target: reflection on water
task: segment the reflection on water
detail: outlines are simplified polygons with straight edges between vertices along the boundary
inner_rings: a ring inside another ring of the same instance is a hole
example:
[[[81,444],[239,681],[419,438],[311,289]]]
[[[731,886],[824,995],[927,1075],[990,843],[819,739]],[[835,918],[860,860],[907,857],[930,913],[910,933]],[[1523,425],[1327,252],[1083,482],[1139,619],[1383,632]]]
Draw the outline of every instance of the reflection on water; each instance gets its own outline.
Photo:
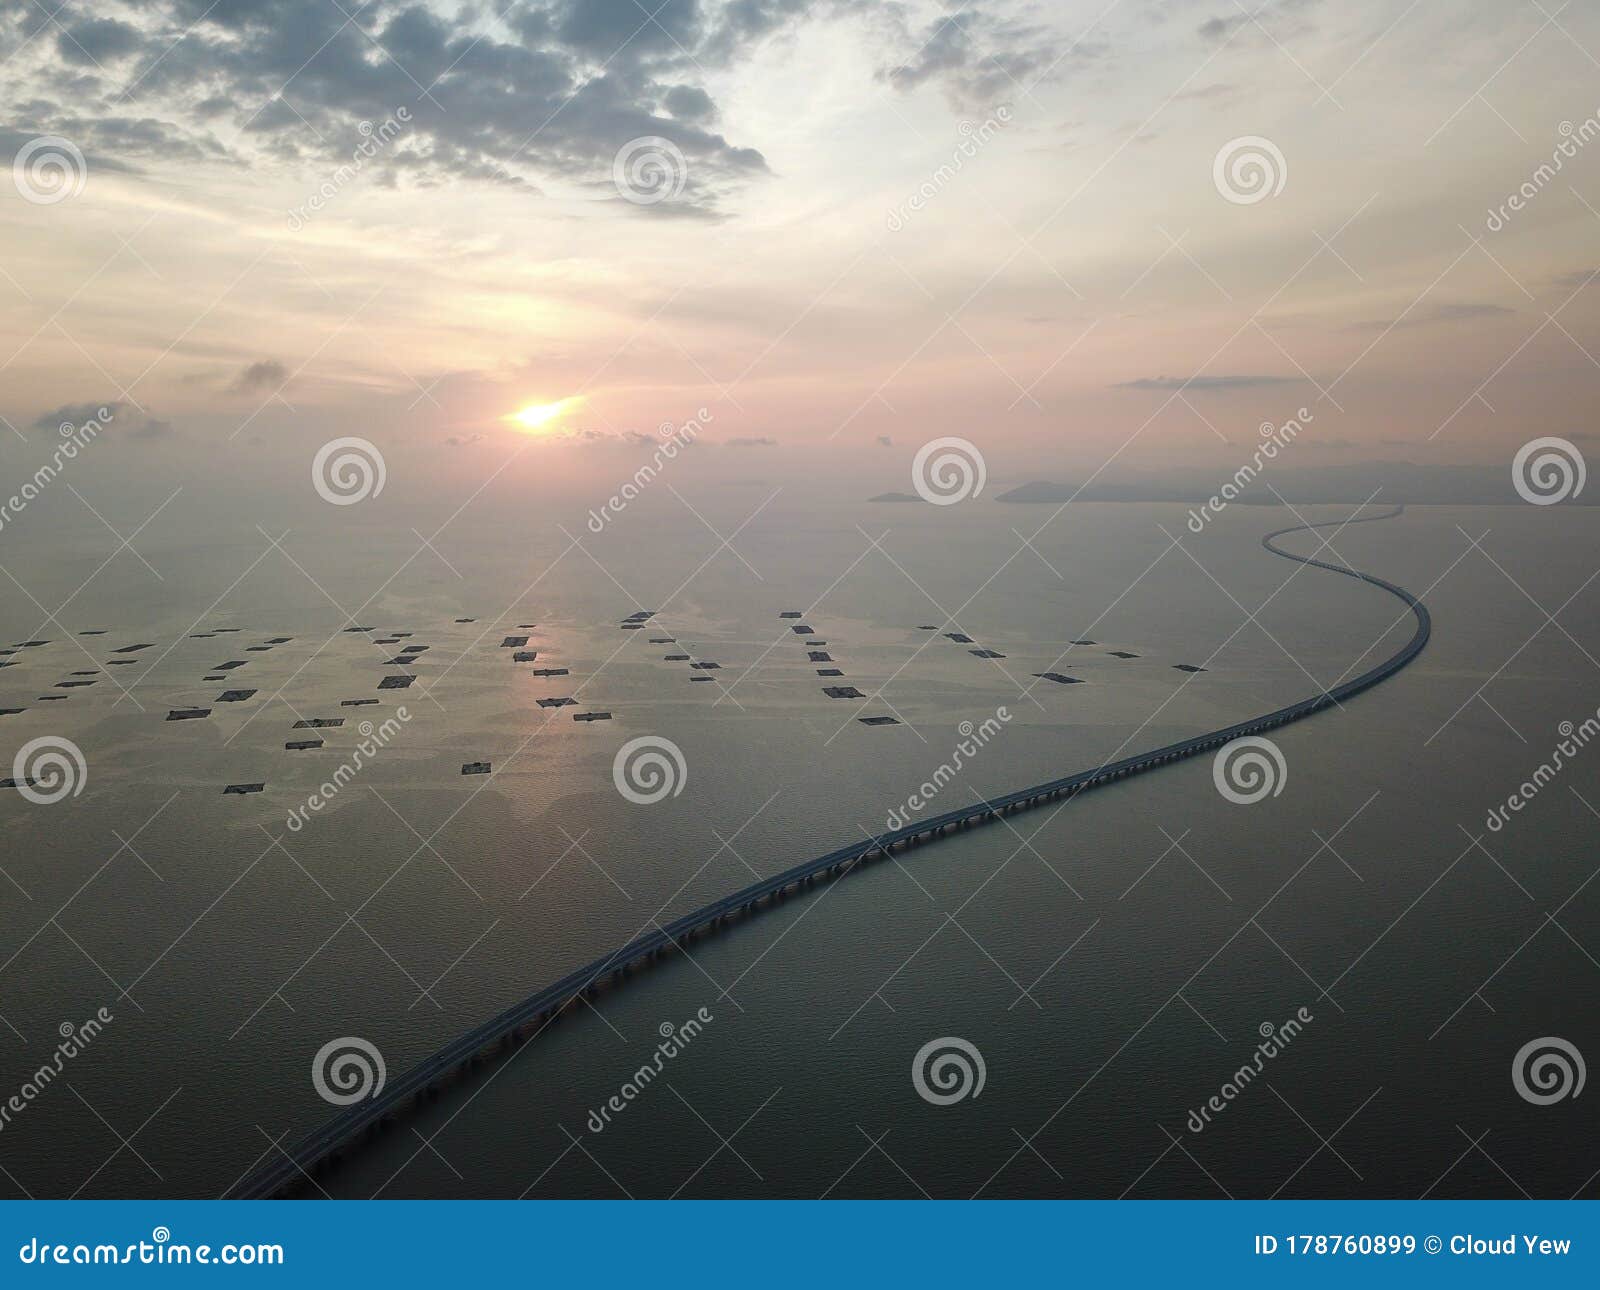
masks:
[[[333,1038],[363,1038],[395,1076],[450,1037],[599,952],[710,898],[873,830],[915,796],[930,813],[1262,712],[1353,674],[1410,636],[1403,609],[1374,589],[1272,558],[1257,538],[1295,517],[1238,506],[1192,538],[1177,506],[1074,506],[1026,547],[1043,507],[791,507],[777,502],[722,552],[693,517],[624,523],[570,551],[566,537],[456,536],[451,565],[410,565],[372,601],[371,567],[400,567],[416,543],[401,533],[303,573],[273,559],[212,605],[249,559],[222,542],[169,558],[157,604],[135,583],[67,616],[67,627],[107,632],[20,650],[0,676],[5,756],[43,734],[70,738],[86,758],[82,794],[46,807],[5,795],[4,1081],[19,1086],[52,1050],[62,1021],[110,1012],[107,1033],[0,1135],[0,1162],[34,1195],[215,1194],[332,1111],[313,1086],[313,1057]],[[1595,595],[1579,595],[1552,628],[1505,575],[1552,610],[1582,585],[1593,536],[1585,513],[1412,508],[1403,519],[1341,533],[1338,554],[1427,597],[1436,635],[1417,665],[1347,707],[1273,734],[1288,767],[1283,793],[1244,807],[1222,798],[1201,759],[910,853],[704,940],[557,1025],[509,1062],[489,1066],[348,1161],[324,1186],[347,1195],[813,1195],[1422,1194],[1463,1154],[1433,1194],[1571,1194],[1594,1168],[1557,1147],[1595,1134],[1590,1102],[1538,1108],[1515,1096],[1508,1063],[1525,1041],[1549,1033],[1600,1054],[1591,1008],[1600,919],[1586,855],[1594,774],[1582,766],[1481,847],[1482,819],[1538,765],[1559,724],[1595,710]],[[944,1035],[973,1044],[987,1069],[982,1094],[942,1107],[917,1096],[913,1056]],[[647,736],[682,752],[677,793],[639,804],[613,782],[617,750]],[[657,1052],[663,1026],[703,1010],[715,1020],[596,1133],[585,1122]],[[1196,1133],[1184,1121],[1301,1008],[1305,1032]],[[971,756],[955,753],[1002,708],[1008,716]],[[1458,524],[1485,539],[1506,573],[1472,552]]]

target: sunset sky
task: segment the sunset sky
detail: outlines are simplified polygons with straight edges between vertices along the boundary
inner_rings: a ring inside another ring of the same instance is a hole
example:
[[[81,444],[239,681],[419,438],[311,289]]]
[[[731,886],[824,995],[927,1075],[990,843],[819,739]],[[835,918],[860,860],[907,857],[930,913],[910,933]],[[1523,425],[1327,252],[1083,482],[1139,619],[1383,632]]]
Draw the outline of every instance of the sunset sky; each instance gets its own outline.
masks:
[[[116,434],[151,457],[197,443],[238,468],[263,453],[297,461],[332,434],[359,433],[470,474],[526,436],[569,463],[708,409],[707,452],[737,472],[758,458],[822,470],[848,461],[890,482],[927,438],[956,433],[979,443],[1000,482],[1226,463],[1269,421],[1316,409],[1303,462],[1503,463],[1533,433],[1587,440],[1600,379],[1600,135],[1600,12],[1551,0],[1163,0],[875,4],[857,0],[568,0],[454,5],[313,0],[170,0],[142,3],[0,0],[0,151],[14,169],[0,191],[0,416],[35,443],[85,405],[117,405]],[[1270,143],[1266,193],[1226,192],[1218,152],[1245,137]],[[630,190],[629,147],[642,138],[664,161],[664,188]],[[37,139],[68,141],[64,173],[42,165]],[[33,451],[0,426],[11,470]]]

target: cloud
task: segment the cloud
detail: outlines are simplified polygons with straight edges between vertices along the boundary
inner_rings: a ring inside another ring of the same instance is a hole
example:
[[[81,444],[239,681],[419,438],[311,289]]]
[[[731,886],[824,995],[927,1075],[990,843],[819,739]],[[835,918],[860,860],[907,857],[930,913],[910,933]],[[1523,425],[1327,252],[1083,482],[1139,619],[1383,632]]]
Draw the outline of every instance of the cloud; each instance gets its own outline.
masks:
[[[992,102],[997,94],[1017,94],[1019,86],[1026,88],[1067,61],[1083,65],[1104,55],[1105,46],[1089,41],[1068,42],[1059,32],[1029,24],[1005,20],[971,7],[937,17],[919,32],[909,32],[906,38],[916,49],[907,61],[879,73],[892,87],[905,93],[928,83],[939,83],[956,105]]]
[[[663,105],[670,114],[680,120],[693,121],[714,120],[717,115],[717,107],[707,92],[697,87],[685,85],[676,85],[669,88],[663,98]]]
[[[142,40],[140,31],[131,25],[111,18],[70,22],[66,27],[58,27],[57,44],[58,55],[65,61],[74,64],[100,67],[134,52],[141,46]]]
[[[1315,28],[1306,16],[1321,0],[1277,0],[1276,5],[1269,0],[1248,12],[1241,7],[1202,22],[1197,29],[1204,40],[1220,43],[1230,38],[1243,28],[1250,28],[1247,34],[1255,43],[1280,43],[1291,38],[1305,35]]]
[[[1304,378],[1257,375],[1194,376],[1185,378],[1162,376],[1115,383],[1114,388],[1173,391],[1190,390],[1201,391],[1254,388],[1303,383]]]
[[[461,435],[450,435],[444,441],[448,446],[461,447],[469,446],[482,441],[485,437],[481,432]]]
[[[99,402],[76,402],[62,405],[42,413],[30,423],[29,428],[36,432],[53,436],[72,432],[93,423],[98,425],[101,433],[143,439],[165,438],[175,431],[172,423],[131,408],[125,401],[106,400]]]
[[[1486,303],[1446,303],[1415,311],[1398,318],[1369,320],[1352,324],[1352,329],[1385,331],[1391,329],[1420,327],[1459,321],[1513,316],[1517,311],[1502,306]]]
[[[30,429],[41,432],[57,432],[64,426],[77,427],[91,421],[109,422],[114,420],[124,405],[114,400],[99,403],[87,402],[65,404],[41,414],[31,423]]]
[[[774,438],[763,436],[741,436],[724,440],[725,446],[739,448],[764,447],[772,447],[777,446],[778,441]]]
[[[631,140],[654,135],[668,139],[687,161],[687,178],[679,197],[629,209],[659,215],[712,214],[734,187],[768,173],[760,151],[731,141],[712,127],[719,113],[709,90],[693,82],[805,9],[789,0],[736,0],[715,11],[697,0],[653,0],[647,12],[630,0],[519,0],[508,7],[467,5],[448,15],[409,0],[354,9],[314,0],[150,0],[134,24],[110,18],[70,22],[49,45],[34,43],[48,57],[25,74],[11,67],[0,101],[20,140],[54,132],[101,153],[106,169],[133,170],[131,158],[303,167],[348,162],[362,124],[389,121],[404,106],[410,117],[402,134],[366,163],[377,180],[432,185],[448,179],[520,183],[535,191],[538,175],[556,176],[607,191],[614,157]],[[115,92],[90,73],[109,59],[118,63]],[[235,141],[230,152],[209,132],[214,124]],[[23,21],[36,35],[49,25]]]
[[[891,436],[884,434],[876,437],[876,442],[881,446],[888,448],[893,446],[893,442]]]
[[[247,393],[281,389],[289,379],[289,373],[285,365],[276,360],[266,359],[252,363],[242,370],[229,387],[232,393]]]
[[[1600,276],[1600,267],[1576,269],[1552,279],[1552,285],[1574,291],[1586,287],[1592,281]]]

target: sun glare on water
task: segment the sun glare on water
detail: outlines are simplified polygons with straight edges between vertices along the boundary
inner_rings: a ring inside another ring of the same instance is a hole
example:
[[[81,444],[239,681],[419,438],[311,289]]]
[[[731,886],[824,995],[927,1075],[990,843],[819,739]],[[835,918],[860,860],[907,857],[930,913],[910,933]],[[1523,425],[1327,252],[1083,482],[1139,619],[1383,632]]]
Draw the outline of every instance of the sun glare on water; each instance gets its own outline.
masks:
[[[561,416],[582,403],[582,397],[574,397],[541,404],[530,404],[503,418],[524,432],[535,434],[547,433],[554,429]]]

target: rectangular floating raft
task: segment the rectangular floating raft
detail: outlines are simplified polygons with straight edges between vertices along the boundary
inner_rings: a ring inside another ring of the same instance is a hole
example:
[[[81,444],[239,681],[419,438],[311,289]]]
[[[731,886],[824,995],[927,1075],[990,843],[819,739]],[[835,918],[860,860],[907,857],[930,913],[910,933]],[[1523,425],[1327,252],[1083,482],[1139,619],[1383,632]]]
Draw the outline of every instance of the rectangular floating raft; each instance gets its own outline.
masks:
[[[266,786],[264,782],[227,785],[223,791],[223,795],[241,795],[262,792]]]
[[[320,739],[304,739],[287,741],[285,745],[285,750],[302,750],[319,749],[324,746],[324,741]]]
[[[211,708],[171,709],[165,719],[169,721],[178,721],[204,718],[210,716]]]
[[[489,774],[491,770],[491,763],[485,761],[464,763],[461,769],[461,775]]]

